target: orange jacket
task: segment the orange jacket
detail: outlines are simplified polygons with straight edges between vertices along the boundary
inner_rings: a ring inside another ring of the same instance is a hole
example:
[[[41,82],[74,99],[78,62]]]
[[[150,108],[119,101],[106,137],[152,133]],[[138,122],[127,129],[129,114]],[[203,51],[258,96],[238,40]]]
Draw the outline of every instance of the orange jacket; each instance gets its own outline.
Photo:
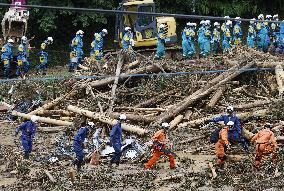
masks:
[[[152,138],[153,141],[157,141],[164,144],[166,143],[166,135],[164,131],[165,130],[160,130],[156,132]]]
[[[277,147],[277,144],[276,139],[273,132],[269,129],[263,129],[261,130],[255,135],[254,136],[251,140],[253,142],[255,142],[259,144],[266,144],[270,142],[272,143],[274,147]]]
[[[219,141],[223,144],[224,144],[228,145],[229,143],[228,138],[228,134],[229,128],[227,127],[226,127],[222,128],[222,129],[219,133]]]

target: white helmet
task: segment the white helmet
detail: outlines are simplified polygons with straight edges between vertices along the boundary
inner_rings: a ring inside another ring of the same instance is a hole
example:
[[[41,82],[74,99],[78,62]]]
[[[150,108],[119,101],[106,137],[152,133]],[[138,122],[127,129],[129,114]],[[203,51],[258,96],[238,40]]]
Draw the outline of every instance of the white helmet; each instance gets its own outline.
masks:
[[[31,117],[31,121],[33,122],[37,122],[39,119],[39,117],[34,115]]]
[[[229,16],[224,16],[225,19],[229,19],[231,17]]]
[[[20,39],[23,41],[27,41],[27,37],[25,36],[24,36]]]
[[[162,24],[160,24],[159,28],[161,29],[166,27],[166,25]]]
[[[264,18],[264,16],[265,15],[261,14],[258,16],[258,20],[263,20]]]
[[[227,26],[232,26],[232,21],[228,20],[226,23]]]
[[[196,27],[198,25],[196,23],[192,23],[191,22],[192,26]]]
[[[108,33],[107,29],[103,29],[102,31],[104,34],[108,34]]]
[[[226,109],[227,112],[233,112],[234,110],[233,106],[228,106]]]
[[[202,20],[201,19],[200,24],[205,24],[205,22],[206,21]]]
[[[169,123],[164,122],[164,123],[161,124],[162,129],[163,128],[167,128],[166,129],[170,126]]]
[[[85,33],[81,30],[78,30],[76,33],[76,35],[83,35]]]
[[[205,23],[206,25],[210,25],[210,20],[206,20]]]
[[[95,125],[93,122],[88,122],[88,125],[92,127]]]
[[[47,40],[52,43],[53,42],[53,38],[52,37],[48,37]]]
[[[220,26],[220,23],[218,22],[214,22],[214,26]]]
[[[14,43],[14,40],[12,39],[8,39],[8,43]]]
[[[237,20],[238,20],[242,19],[239,17],[234,18]]]
[[[230,126],[234,126],[234,122],[232,121],[230,121],[225,125]]]
[[[125,27],[125,31],[131,31],[131,28],[129,27]]]
[[[250,24],[254,24],[256,19],[254,18],[250,20]]]
[[[119,118],[118,119],[122,120],[126,120],[127,118],[125,114],[120,114]]]
[[[266,15],[266,19],[271,19],[272,17],[272,15]]]
[[[189,22],[186,24],[188,27],[193,26],[191,22]]]
[[[277,14],[275,15],[273,15],[273,19],[276,20],[277,19],[278,21],[279,15]]]

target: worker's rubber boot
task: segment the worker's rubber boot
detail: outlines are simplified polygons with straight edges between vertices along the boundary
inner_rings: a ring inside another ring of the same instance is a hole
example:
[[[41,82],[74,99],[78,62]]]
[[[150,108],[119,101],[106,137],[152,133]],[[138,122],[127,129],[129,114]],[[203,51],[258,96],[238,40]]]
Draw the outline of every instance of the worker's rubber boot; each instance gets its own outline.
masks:
[[[24,159],[29,159],[29,154],[30,153],[26,152],[24,154]]]
[[[77,166],[77,171],[81,171],[81,168],[83,164],[81,161],[78,161]]]

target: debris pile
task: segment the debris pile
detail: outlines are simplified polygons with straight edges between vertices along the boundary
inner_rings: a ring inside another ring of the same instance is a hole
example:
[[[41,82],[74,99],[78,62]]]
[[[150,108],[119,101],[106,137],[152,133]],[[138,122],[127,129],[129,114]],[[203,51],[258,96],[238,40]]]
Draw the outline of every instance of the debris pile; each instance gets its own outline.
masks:
[[[21,159],[21,148],[14,145],[13,140],[8,140],[14,133],[14,129],[11,124],[5,124],[0,138],[8,136],[0,149],[0,155],[5,157],[0,160],[2,180],[0,184],[4,190],[29,189],[35,186],[44,190],[69,190],[112,189],[145,190],[152,189],[187,190],[192,189],[207,190],[219,188],[227,189],[248,190],[281,189],[284,185],[281,175],[283,175],[283,150],[279,150],[279,159],[277,164],[270,164],[271,160],[267,159],[261,170],[257,171],[253,168],[254,149],[252,144],[249,155],[237,146],[233,146],[229,153],[229,158],[224,172],[214,175],[214,166],[209,164],[215,162],[214,147],[208,143],[207,138],[216,126],[204,126],[205,121],[224,112],[225,107],[232,104],[237,110],[237,114],[241,119],[244,136],[249,138],[267,122],[273,123],[280,149],[284,140],[283,130],[284,120],[282,112],[282,100],[284,77],[283,68],[284,64],[282,55],[265,54],[251,49],[241,48],[236,48],[228,55],[216,56],[191,60],[177,60],[167,59],[156,61],[139,53],[134,61],[122,52],[117,52],[117,56],[108,53],[106,61],[98,63],[87,59],[82,68],[76,75],[82,75],[99,76],[95,79],[69,80],[62,82],[48,82],[42,83],[29,81],[22,83],[14,84],[14,93],[6,94],[12,87],[8,84],[0,86],[3,101],[12,105],[30,97],[34,100],[40,94],[42,101],[40,106],[30,107],[24,112],[14,110],[11,115],[29,119],[33,115],[38,115],[43,127],[39,128],[38,138],[35,142],[34,160],[26,161]],[[116,170],[109,170],[102,159],[100,166],[85,165],[83,171],[72,176],[71,161],[72,155],[62,157],[58,152],[59,145],[58,138],[62,136],[71,147],[73,135],[78,126],[76,122],[81,114],[96,122],[96,127],[103,128],[102,136],[107,138],[109,129],[120,113],[125,113],[129,120],[123,127],[125,136],[136,135],[140,142],[145,142],[149,140],[149,136],[155,131],[158,124],[165,121],[170,122],[170,138],[174,144],[174,149],[178,156],[178,169],[174,171],[167,170],[167,166],[162,163],[156,166],[155,174],[144,174],[143,169],[143,162],[131,163],[127,161]],[[27,90],[32,88],[40,91],[36,93]],[[55,155],[59,160],[48,160]]]

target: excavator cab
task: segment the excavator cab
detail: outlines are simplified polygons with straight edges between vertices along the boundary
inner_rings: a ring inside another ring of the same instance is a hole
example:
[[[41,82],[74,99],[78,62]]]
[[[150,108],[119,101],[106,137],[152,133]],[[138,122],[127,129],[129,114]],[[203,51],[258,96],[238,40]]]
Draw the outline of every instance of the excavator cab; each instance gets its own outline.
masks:
[[[3,19],[1,24],[2,26],[2,31],[4,39],[5,40],[9,39],[7,38],[12,38],[16,43],[19,42],[22,36],[25,36],[27,29],[27,24],[29,17],[29,12],[26,7],[21,7],[18,5],[25,5],[27,4],[27,0],[13,0],[8,12],[6,12]]]
[[[167,44],[176,43],[176,26],[175,19],[170,17],[157,17],[149,15],[145,15],[123,14],[117,14],[116,19],[116,34],[115,38],[117,42],[120,42],[123,36],[125,27],[131,27],[134,32],[135,47],[140,47],[155,46],[157,42],[157,35],[158,29],[157,25],[163,23],[171,30],[167,30],[167,34],[168,39]],[[153,0],[127,0],[129,1],[124,1],[119,5],[118,10],[125,11],[144,12],[155,13],[155,4]]]

